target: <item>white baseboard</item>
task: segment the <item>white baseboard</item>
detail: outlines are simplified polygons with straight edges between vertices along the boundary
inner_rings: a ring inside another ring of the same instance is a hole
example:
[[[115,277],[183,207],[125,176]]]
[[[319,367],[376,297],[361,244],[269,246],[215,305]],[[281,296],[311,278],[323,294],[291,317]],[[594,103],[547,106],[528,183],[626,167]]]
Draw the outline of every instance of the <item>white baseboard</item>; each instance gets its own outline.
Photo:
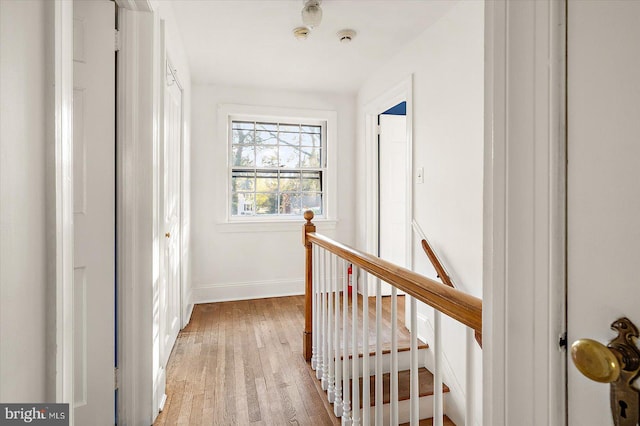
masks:
[[[302,278],[291,280],[277,280],[215,284],[207,286],[195,287],[192,288],[192,304],[254,299],[298,295],[304,294],[304,281]]]
[[[193,299],[193,294],[192,290],[189,290],[188,296],[186,297],[187,303],[185,315],[185,317],[181,328],[182,328],[186,327],[189,323],[190,322],[193,311],[194,306]]]

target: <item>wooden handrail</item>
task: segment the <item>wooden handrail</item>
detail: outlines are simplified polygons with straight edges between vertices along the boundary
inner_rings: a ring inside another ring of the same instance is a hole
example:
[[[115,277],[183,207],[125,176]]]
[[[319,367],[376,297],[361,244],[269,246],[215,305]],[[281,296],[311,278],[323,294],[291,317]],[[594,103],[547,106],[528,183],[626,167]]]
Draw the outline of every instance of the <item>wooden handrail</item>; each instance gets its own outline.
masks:
[[[482,329],[482,300],[452,287],[444,286],[440,283],[417,273],[370,254],[365,253],[331,239],[315,232],[315,226],[312,222],[314,212],[308,211],[304,215],[307,222],[303,227],[303,242],[307,252],[306,261],[305,334],[305,359],[309,360],[311,356],[311,293],[313,289],[312,276],[312,244],[315,244],[333,253],[421,301],[480,333]],[[309,318],[309,323],[307,328],[307,318]]]
[[[421,244],[423,249],[428,257],[442,282],[449,287],[456,288],[456,287],[450,278],[449,274],[441,263],[437,255],[430,245],[426,237],[422,236]],[[475,330],[475,338],[480,347],[482,348],[482,334],[480,330]]]
[[[436,254],[429,244],[425,237],[421,242],[422,247],[425,252],[430,260],[438,276],[442,281],[447,286],[455,288],[455,286],[451,280],[450,277],[439,260]]]

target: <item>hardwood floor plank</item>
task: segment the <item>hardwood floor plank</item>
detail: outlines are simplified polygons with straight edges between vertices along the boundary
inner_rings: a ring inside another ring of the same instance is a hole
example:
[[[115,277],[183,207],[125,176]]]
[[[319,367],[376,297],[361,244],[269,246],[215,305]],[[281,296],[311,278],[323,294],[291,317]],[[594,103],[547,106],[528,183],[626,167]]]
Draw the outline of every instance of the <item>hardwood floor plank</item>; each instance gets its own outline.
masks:
[[[341,422],[333,416],[332,409],[313,372],[302,357],[302,333],[304,322],[304,296],[289,297],[218,303],[195,305],[190,324],[179,335],[167,368],[167,403],[154,425],[200,424],[205,425],[272,425],[287,424],[310,425],[337,425]],[[410,335],[404,324],[404,296],[398,296],[398,338],[400,347],[409,345]],[[375,297],[369,299],[370,324],[369,335],[373,344],[375,336]],[[383,324],[389,325],[391,297],[382,297]],[[349,337],[351,332],[351,314],[347,328]],[[386,330],[382,340],[391,340]],[[386,341],[383,347],[387,351],[391,345]],[[360,295],[358,303],[362,307],[363,300]]]
[[[310,369],[302,355],[303,305],[304,297],[291,297],[196,305],[190,323],[179,335],[167,367],[167,403],[153,425],[286,425],[336,425],[340,422],[329,414],[323,401],[324,393],[318,390],[310,374]]]

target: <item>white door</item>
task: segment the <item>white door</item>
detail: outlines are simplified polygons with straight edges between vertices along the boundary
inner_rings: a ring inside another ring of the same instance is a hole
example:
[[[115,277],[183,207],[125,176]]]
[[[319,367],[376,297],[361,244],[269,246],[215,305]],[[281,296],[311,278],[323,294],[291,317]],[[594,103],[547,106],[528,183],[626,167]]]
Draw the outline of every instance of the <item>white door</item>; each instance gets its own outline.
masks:
[[[379,257],[402,266],[407,267],[407,142],[406,116],[398,115],[380,114],[379,119],[380,129],[379,150]],[[382,283],[382,295],[391,295],[391,285]]]
[[[94,1],[74,1],[74,236],[74,406],[75,425],[114,425],[115,274],[115,100],[114,3],[107,0]]]
[[[166,70],[164,101],[164,121],[163,158],[161,171],[163,190],[163,222],[165,239],[164,250],[164,266],[163,283],[160,295],[160,323],[162,340],[161,349],[161,367],[166,369],[168,359],[180,329],[181,296],[181,249],[180,245],[181,237],[180,233],[181,203],[181,145],[182,123],[182,89],[168,62]]]
[[[568,75],[567,79],[568,101],[568,261],[568,342],[582,338],[590,338],[606,344],[618,334],[609,328],[615,319],[626,316],[640,327],[640,174],[640,2],[624,0],[568,0]],[[613,425],[609,399],[609,385],[594,382],[581,375],[573,365],[568,366],[568,413],[570,426],[602,426]]]

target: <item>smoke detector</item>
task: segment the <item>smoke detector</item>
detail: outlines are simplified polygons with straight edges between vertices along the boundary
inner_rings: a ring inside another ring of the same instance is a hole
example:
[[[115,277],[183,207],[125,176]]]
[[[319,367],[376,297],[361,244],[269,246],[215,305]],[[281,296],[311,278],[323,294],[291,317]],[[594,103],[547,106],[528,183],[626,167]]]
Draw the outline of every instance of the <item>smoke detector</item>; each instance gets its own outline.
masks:
[[[310,29],[306,27],[298,27],[293,30],[294,37],[298,40],[306,40],[308,37],[310,33]]]
[[[341,43],[350,43],[356,35],[356,31],[349,29],[345,29],[338,32],[337,35]]]

